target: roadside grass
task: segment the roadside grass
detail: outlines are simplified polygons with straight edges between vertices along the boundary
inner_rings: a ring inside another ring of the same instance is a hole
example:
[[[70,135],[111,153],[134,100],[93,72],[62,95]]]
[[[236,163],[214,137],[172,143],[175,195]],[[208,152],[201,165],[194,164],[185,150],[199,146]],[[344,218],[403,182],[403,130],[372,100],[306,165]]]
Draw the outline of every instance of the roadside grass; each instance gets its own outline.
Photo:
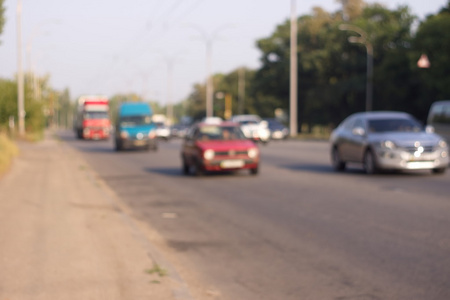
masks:
[[[328,141],[332,130],[329,126],[322,126],[316,125],[310,128],[308,126],[304,125],[302,127],[301,133],[294,137],[291,137],[291,139],[302,140],[311,140],[324,141]]]
[[[35,142],[42,141],[44,138],[44,131],[40,130],[40,131],[31,132],[27,132],[26,135],[25,140],[29,141],[30,142]]]
[[[154,264],[152,269],[149,269],[145,270],[145,273],[150,274],[155,274],[159,276],[159,277],[163,277],[168,275],[168,271],[162,268],[157,264]],[[152,280],[151,283],[158,284],[156,283],[160,283],[160,281],[156,279],[154,280]]]
[[[4,174],[8,169],[14,157],[18,155],[19,151],[18,147],[16,145],[6,134],[0,133],[0,175]]]

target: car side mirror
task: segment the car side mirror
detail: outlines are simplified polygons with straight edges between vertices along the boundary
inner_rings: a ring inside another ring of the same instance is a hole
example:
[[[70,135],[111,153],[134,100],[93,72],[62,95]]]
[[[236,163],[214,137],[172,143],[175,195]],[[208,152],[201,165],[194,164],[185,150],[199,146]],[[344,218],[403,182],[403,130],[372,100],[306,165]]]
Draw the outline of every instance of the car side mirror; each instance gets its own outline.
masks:
[[[364,128],[360,127],[356,127],[352,130],[352,134],[358,136],[364,136],[365,134],[366,133]]]

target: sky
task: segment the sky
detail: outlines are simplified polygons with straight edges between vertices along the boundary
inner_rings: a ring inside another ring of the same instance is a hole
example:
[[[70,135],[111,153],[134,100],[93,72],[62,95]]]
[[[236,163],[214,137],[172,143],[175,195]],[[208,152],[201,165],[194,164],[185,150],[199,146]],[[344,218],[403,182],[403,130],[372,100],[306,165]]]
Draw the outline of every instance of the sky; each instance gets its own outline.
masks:
[[[31,70],[40,76],[50,75],[50,87],[60,91],[68,88],[73,99],[85,94],[102,94],[110,97],[119,93],[136,93],[148,100],[157,101],[163,105],[183,101],[193,90],[194,84],[204,82],[207,75],[207,44],[211,44],[211,73],[228,73],[240,67],[258,68],[261,54],[255,45],[258,39],[269,37],[278,25],[290,18],[291,0],[129,0],[125,1],[109,0],[80,0],[72,1],[50,0],[22,0],[22,62],[24,71]],[[13,78],[17,72],[18,61],[17,56],[18,43],[16,21],[17,0],[5,0],[6,22],[3,33],[0,37],[0,78]],[[400,5],[409,5],[411,13],[423,20],[427,14],[435,14],[446,4],[447,0],[387,0],[378,2],[393,10]],[[312,13],[312,7],[319,6],[329,12],[334,12],[341,8],[337,0],[296,0],[296,12],[298,16]]]

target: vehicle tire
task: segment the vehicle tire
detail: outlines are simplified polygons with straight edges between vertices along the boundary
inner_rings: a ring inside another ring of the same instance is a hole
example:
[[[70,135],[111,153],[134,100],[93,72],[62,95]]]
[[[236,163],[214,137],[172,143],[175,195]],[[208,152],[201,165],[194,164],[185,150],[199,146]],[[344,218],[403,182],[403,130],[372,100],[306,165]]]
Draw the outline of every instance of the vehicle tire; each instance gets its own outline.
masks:
[[[368,149],[365,153],[364,155],[363,164],[364,169],[366,173],[366,174],[371,175],[375,174],[379,172],[378,168],[376,164],[376,160],[372,150]]]
[[[194,172],[193,172],[195,176],[200,177],[204,175],[204,172],[200,164],[198,163],[197,162],[194,166]]]
[[[184,175],[188,175],[190,170],[190,168],[188,164],[186,162],[184,158],[182,159],[183,163],[182,161],[183,166],[182,169]]]
[[[253,175],[257,175],[259,172],[259,167],[254,168],[250,169],[250,174]]]
[[[340,159],[339,151],[337,147],[333,147],[331,155],[333,169],[336,171],[344,171],[346,167],[346,163]]]
[[[117,141],[115,143],[115,150],[118,151],[119,151],[123,150],[123,147],[121,143]]]
[[[446,172],[446,168],[444,167],[442,168],[438,168],[432,169],[432,172],[435,174],[444,174]]]

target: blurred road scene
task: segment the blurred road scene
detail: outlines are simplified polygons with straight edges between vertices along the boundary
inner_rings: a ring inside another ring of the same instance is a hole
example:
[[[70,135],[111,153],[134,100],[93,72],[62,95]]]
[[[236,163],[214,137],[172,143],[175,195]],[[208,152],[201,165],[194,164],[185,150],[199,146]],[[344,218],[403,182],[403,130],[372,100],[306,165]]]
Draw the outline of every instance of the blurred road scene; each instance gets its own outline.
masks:
[[[385,3],[369,0],[239,0],[221,1],[187,0],[74,1],[66,3],[56,1],[0,0],[0,220],[0,300],[58,299],[265,300],[372,300],[377,299],[450,300],[450,173],[449,169],[450,119],[450,0],[395,0]]]

